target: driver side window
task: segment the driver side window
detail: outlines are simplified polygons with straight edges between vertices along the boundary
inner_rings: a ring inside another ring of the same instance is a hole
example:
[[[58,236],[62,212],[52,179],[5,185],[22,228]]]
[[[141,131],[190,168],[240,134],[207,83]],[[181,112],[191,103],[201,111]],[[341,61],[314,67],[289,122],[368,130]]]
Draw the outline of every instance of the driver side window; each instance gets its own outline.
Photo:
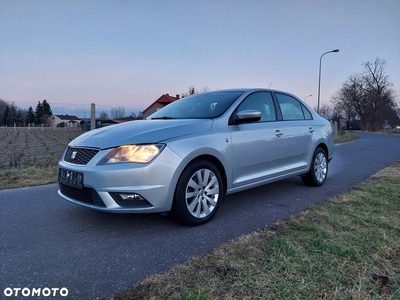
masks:
[[[276,117],[275,110],[271,94],[268,92],[257,92],[248,96],[238,107],[238,112],[246,110],[256,110],[261,112],[261,117],[260,122],[276,121]]]

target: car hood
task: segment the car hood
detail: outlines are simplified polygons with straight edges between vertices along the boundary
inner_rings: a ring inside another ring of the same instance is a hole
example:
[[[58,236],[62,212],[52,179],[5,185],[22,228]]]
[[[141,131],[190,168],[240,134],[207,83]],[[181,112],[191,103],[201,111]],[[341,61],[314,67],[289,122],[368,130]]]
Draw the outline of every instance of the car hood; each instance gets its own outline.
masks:
[[[74,139],[69,145],[73,147],[93,147],[102,149],[115,147],[128,144],[133,144],[156,143],[170,139],[202,132],[207,131],[211,128],[213,121],[209,119],[179,119],[173,120],[143,120],[131,121],[116,125],[113,125],[90,131]]]

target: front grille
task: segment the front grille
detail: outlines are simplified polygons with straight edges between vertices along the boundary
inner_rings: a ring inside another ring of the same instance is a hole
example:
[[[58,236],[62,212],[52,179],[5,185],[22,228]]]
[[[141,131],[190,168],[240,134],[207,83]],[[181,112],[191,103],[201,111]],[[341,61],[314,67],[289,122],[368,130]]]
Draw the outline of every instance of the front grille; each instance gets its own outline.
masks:
[[[68,147],[66,152],[64,156],[64,161],[75,164],[82,165],[86,165],[99,151],[98,149],[84,148],[80,148]]]
[[[74,200],[101,207],[106,207],[104,203],[96,191],[90,188],[85,187],[81,189],[70,186],[60,183],[59,184],[60,190],[62,194]]]

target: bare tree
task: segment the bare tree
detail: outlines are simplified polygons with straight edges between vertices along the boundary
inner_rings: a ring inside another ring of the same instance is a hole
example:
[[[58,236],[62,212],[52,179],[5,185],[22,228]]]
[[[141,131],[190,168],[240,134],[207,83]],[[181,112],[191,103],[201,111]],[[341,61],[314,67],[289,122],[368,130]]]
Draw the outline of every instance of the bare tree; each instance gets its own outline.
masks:
[[[319,112],[320,116],[328,120],[330,120],[332,119],[334,114],[333,109],[332,107],[327,104],[323,104],[325,105],[322,105]]]
[[[100,113],[100,119],[105,119],[103,120],[109,119],[108,114],[107,112],[103,111]]]
[[[388,76],[385,71],[386,64],[385,60],[378,58],[372,63],[368,62],[363,64],[364,68],[364,72],[350,76],[343,84],[340,90],[331,98],[334,105],[335,113],[341,112],[350,121],[357,119],[361,121],[361,129],[373,131],[382,129],[388,121],[388,116],[395,123],[394,117],[397,106],[395,100],[395,94]]]
[[[111,117],[112,119],[116,119],[123,118],[125,115],[125,108],[120,106],[116,107],[111,108],[110,115],[111,113]]]
[[[129,115],[128,118],[130,120],[136,120],[137,118],[137,114],[136,113],[132,111]]]
[[[188,91],[189,92],[183,93],[181,94],[181,98],[182,98],[193,95],[199,93],[207,92],[211,90],[206,86],[203,87],[202,90],[199,91],[195,89],[195,86],[189,86]]]
[[[181,98],[185,98],[185,97],[193,95],[197,93],[198,93],[195,89],[195,87],[193,86],[189,86],[188,90],[189,91],[181,94]]]
[[[365,71],[364,72],[365,96],[367,100],[365,124],[367,130],[371,130],[373,131],[382,128],[385,121],[385,114],[390,113],[391,110],[395,109],[394,92],[392,89],[393,84],[389,80],[389,76],[385,73],[386,61],[379,58],[377,58],[374,63],[368,62],[364,64]]]
[[[201,93],[210,91],[210,89],[206,86],[204,86],[200,92]]]
[[[143,119],[144,119],[144,115],[142,111],[140,111],[137,116],[137,118],[138,120]]]
[[[349,77],[343,84],[340,90],[334,94],[331,101],[333,104],[333,108],[335,115],[343,117],[347,119],[347,123],[349,128],[350,122],[354,122],[361,119],[364,113],[363,105],[364,97],[362,85],[362,77],[358,74],[354,74]]]

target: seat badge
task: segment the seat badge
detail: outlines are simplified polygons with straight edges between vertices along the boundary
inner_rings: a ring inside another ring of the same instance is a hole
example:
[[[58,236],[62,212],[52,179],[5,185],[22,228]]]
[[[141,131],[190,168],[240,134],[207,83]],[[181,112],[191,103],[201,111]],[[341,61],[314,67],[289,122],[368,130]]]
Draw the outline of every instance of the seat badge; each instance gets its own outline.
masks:
[[[71,159],[75,159],[77,154],[77,151],[73,151],[71,155]]]

